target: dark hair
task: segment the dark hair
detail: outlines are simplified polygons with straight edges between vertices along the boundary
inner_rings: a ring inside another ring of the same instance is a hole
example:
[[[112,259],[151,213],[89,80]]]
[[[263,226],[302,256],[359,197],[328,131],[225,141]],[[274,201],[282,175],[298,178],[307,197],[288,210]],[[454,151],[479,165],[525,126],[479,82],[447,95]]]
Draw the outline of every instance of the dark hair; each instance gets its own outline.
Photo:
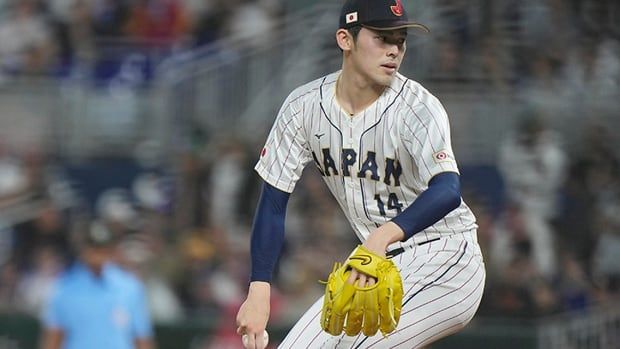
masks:
[[[353,38],[355,44],[357,42],[357,38],[362,27],[358,25],[347,29],[344,30],[346,30],[350,33]],[[344,50],[340,49],[341,52]]]
[[[354,42],[357,42],[357,38],[360,32],[362,27],[358,25],[356,25],[346,30],[353,36]]]

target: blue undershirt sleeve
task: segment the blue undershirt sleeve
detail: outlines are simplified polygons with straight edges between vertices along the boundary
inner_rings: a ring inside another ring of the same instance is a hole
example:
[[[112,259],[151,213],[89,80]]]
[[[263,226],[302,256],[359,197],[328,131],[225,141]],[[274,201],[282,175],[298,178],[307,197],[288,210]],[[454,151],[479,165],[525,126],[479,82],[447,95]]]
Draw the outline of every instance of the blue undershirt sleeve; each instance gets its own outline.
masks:
[[[284,242],[284,228],[286,209],[290,194],[280,190],[264,182],[258,205],[256,211],[252,229],[251,244],[251,256],[252,262],[251,277],[251,281],[260,281],[271,282],[273,272]]]
[[[434,176],[430,181],[428,189],[421,193],[413,203],[391,220],[405,231],[405,236],[402,241],[410,239],[413,235],[434,224],[449,213],[460,206],[461,202],[460,182],[458,174],[453,172],[444,172]]]

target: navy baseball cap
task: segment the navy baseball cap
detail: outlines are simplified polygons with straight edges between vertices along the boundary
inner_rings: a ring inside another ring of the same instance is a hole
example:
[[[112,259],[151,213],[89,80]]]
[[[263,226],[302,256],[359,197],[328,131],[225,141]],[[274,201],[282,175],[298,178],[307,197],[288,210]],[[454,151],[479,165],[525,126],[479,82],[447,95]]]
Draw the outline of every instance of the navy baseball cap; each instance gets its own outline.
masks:
[[[409,21],[408,17],[401,0],[347,0],[342,8],[340,16],[340,28],[347,29],[356,26],[361,26],[377,30],[391,30],[405,28],[414,28],[426,32],[430,31],[425,25],[418,23]]]

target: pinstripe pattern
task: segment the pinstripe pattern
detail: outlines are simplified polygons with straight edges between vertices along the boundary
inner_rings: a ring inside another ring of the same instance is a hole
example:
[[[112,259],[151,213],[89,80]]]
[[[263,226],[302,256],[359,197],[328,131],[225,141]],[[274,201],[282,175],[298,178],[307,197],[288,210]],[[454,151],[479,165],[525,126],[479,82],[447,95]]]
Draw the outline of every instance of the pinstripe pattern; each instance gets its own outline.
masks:
[[[316,156],[319,168],[325,167],[325,160],[330,160],[334,167],[323,168],[325,182],[348,218],[357,235],[363,240],[379,225],[396,216],[397,210],[389,207],[391,194],[395,194],[399,204],[407,208],[427,186],[427,182],[436,174],[446,171],[458,172],[450,142],[449,122],[445,111],[438,100],[419,84],[399,75],[379,99],[358,116],[351,118],[343,112],[335,97],[335,89],[338,72],[298,88],[287,99],[276,121],[265,146],[268,155],[261,157],[256,167],[257,172],[269,183],[284,191],[291,192],[300,176],[304,166]],[[475,219],[469,208],[463,202],[460,207],[423,232],[416,234],[409,243],[420,243],[442,236],[451,235],[476,228]],[[393,159],[401,169],[400,186],[385,184],[387,158]],[[365,178],[357,178],[369,151],[376,153],[375,166],[379,180],[371,180],[369,171],[364,172]],[[358,157],[350,170],[350,177],[343,176],[344,168],[342,149],[352,149]],[[433,155],[442,150],[449,154],[449,160],[437,161]],[[384,203],[381,211],[377,196]],[[403,243],[395,243],[391,248],[398,248]],[[325,159],[324,148],[328,153],[329,159]]]
[[[279,113],[255,169],[265,181],[283,191],[292,192],[305,166],[314,161],[327,186],[338,202],[358,237],[363,241],[378,227],[391,219],[408,206],[426,189],[431,178],[442,172],[459,172],[450,141],[450,126],[447,114],[439,100],[418,83],[398,74],[380,97],[363,111],[353,117],[345,113],[334,95],[340,71],[299,87],[289,95]],[[387,337],[331,337],[320,330],[319,322],[322,299],[315,303],[294,327],[283,342],[280,348],[415,348],[459,330],[473,317],[481,298],[485,274],[475,235],[477,227],[474,215],[462,200],[462,205],[408,241],[394,243],[387,250],[402,248],[406,251],[394,259],[401,269],[405,290],[405,297],[401,321],[396,332]]]
[[[443,238],[425,245],[410,248],[393,260],[401,270],[406,294],[404,298],[399,326],[395,332],[384,338],[380,333],[372,337],[359,336],[351,337],[343,335],[335,337],[323,332],[320,327],[320,313],[322,305],[322,298],[317,301],[302,317],[278,348],[283,349],[306,348],[420,348],[461,329],[471,320],[480,302],[485,280],[484,264],[475,237],[475,231],[464,234],[459,234],[450,238]]]

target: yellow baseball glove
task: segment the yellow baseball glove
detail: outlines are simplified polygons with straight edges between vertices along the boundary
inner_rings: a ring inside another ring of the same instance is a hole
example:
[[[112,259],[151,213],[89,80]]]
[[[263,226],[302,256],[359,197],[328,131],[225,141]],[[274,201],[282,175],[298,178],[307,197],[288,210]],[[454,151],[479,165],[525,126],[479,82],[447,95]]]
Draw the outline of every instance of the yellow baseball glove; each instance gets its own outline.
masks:
[[[348,258],[344,264],[336,263],[326,283],[324,302],[322,310],[321,323],[323,330],[333,335],[339,335],[344,331],[347,335],[352,336],[359,334],[360,330],[367,336],[374,336],[379,328],[384,336],[395,330],[400,318],[403,294],[403,288],[400,274],[394,263],[390,260],[372,253],[360,244]],[[358,287],[347,282],[352,267],[359,271],[376,279],[375,285],[367,287]]]

